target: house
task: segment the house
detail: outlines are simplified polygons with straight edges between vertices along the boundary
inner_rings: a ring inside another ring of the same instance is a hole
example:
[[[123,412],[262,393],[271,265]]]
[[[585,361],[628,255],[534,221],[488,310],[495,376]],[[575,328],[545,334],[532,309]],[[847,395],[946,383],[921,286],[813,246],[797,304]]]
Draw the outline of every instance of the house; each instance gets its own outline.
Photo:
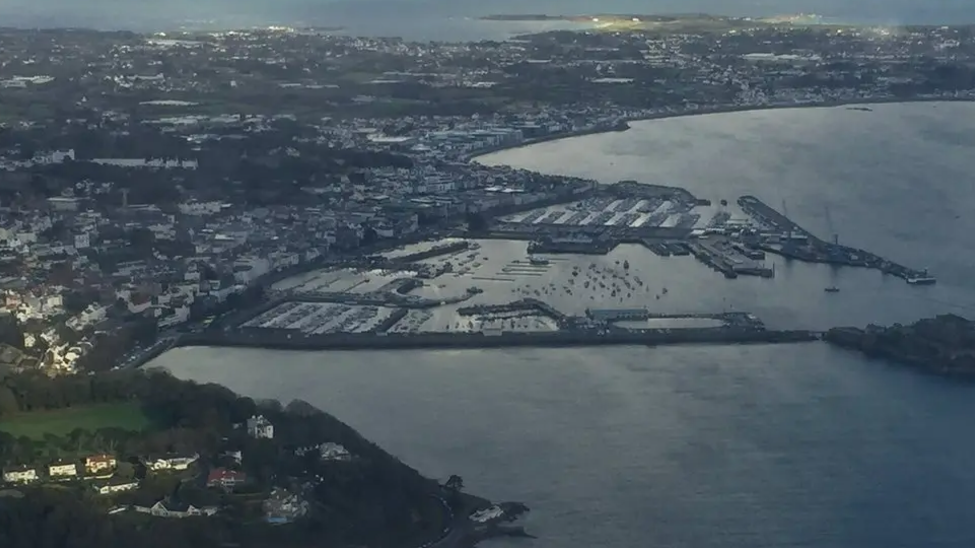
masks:
[[[103,472],[111,472],[117,465],[117,461],[112,455],[104,454],[88,456],[85,462],[85,470],[87,475],[97,475]]]
[[[319,447],[319,452],[321,460],[326,461],[346,461],[351,460],[352,456],[348,450],[342,445],[332,442],[324,442]]]
[[[247,430],[249,435],[255,438],[262,439],[273,439],[273,425],[264,417],[260,415],[252,416],[247,422]]]
[[[5,469],[3,475],[4,482],[9,483],[29,483],[38,479],[37,471],[35,468],[24,466],[25,467],[20,467]]]
[[[132,479],[113,479],[94,483],[93,482],[92,486],[96,493],[103,495],[132,490],[139,488],[139,481]]]
[[[213,488],[220,488],[229,489],[246,482],[246,475],[242,472],[234,471],[222,468],[217,468],[210,471],[207,480],[207,486]]]
[[[192,505],[178,505],[174,504],[166,505],[162,500],[150,507],[138,506],[133,506],[133,510],[137,512],[149,514],[156,517],[171,518],[175,518],[179,519],[188,517],[207,516],[214,516],[218,511],[218,507],[208,507],[198,508]]]
[[[189,466],[199,459],[199,454],[187,456],[181,455],[149,458],[144,461],[147,468],[154,471],[164,471],[168,470],[177,471],[187,470]]]
[[[53,479],[60,479],[76,477],[78,473],[77,465],[74,463],[65,463],[62,462],[53,464],[48,467],[48,475]]]
[[[319,457],[322,461],[347,461],[352,459],[352,455],[345,447],[340,444],[332,442],[326,442],[316,446],[302,447],[296,450],[295,455],[302,456],[312,453],[318,453]]]
[[[276,488],[271,493],[268,499],[266,499],[262,505],[265,513],[265,521],[270,524],[275,525],[289,523],[306,514],[310,505],[297,495],[286,490]]]

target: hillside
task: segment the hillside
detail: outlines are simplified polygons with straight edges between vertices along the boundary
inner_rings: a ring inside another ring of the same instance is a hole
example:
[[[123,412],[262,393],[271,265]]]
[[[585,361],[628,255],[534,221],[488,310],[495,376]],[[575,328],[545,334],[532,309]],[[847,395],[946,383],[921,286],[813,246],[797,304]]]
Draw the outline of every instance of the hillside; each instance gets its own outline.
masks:
[[[0,545],[5,548],[138,547],[291,546],[418,546],[440,538],[455,514],[487,505],[485,501],[459,494],[459,478],[449,490],[427,479],[333,417],[297,400],[285,406],[273,401],[255,402],[220,386],[181,381],[162,371],[138,371],[61,377],[13,376],[0,382],[0,462],[4,467],[4,490],[0,491]]]

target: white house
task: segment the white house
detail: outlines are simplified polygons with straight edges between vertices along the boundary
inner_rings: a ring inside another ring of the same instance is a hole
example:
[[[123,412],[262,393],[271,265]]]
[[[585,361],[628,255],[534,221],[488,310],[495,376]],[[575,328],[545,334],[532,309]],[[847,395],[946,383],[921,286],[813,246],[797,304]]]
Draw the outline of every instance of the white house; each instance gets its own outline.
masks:
[[[157,471],[162,471],[167,470],[178,471],[187,470],[189,466],[199,459],[199,455],[195,454],[190,456],[181,456],[163,457],[147,459],[145,463],[150,470]]]
[[[93,484],[92,486],[96,493],[103,495],[133,490],[139,488],[139,482],[136,480],[109,480],[107,481]]]
[[[252,416],[247,422],[247,431],[250,436],[260,439],[272,439],[274,434],[273,425],[264,417],[260,415]]]
[[[3,476],[4,481],[8,483],[27,483],[38,480],[38,477],[36,469],[28,467],[20,467],[18,468],[12,468],[4,471]]]
[[[173,518],[181,518],[197,516],[214,516],[218,511],[218,507],[206,507],[200,508],[190,505],[184,509],[169,509],[161,500],[150,507],[137,506],[133,506],[134,510],[141,513],[146,513],[156,517]]]
[[[48,473],[51,478],[68,478],[77,476],[78,471],[76,463],[57,463],[49,466]]]

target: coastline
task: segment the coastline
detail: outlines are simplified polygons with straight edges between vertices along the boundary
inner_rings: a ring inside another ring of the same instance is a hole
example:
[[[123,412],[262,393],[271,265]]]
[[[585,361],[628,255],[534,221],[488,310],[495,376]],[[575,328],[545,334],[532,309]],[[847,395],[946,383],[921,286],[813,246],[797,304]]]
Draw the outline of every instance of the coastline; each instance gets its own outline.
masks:
[[[780,103],[761,105],[706,105],[699,108],[680,111],[669,111],[631,117],[620,117],[618,122],[627,124],[638,122],[715,114],[788,109],[831,108],[847,106],[863,106],[908,103],[960,102],[975,103],[975,96],[969,97],[946,96],[942,97],[923,96],[913,97],[889,97],[859,98],[801,103]],[[495,153],[527,147],[547,142],[598,134],[626,131],[632,128],[621,129],[617,127],[593,127],[590,128],[561,132],[523,141],[517,144],[493,146],[465,156],[462,160],[480,163],[481,158]]]

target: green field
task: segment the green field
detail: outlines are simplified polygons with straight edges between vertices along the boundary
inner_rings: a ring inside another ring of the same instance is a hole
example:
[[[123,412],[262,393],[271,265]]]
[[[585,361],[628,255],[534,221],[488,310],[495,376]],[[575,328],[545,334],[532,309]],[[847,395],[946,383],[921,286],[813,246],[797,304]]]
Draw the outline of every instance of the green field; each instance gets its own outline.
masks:
[[[46,433],[62,437],[77,428],[92,431],[102,428],[117,428],[141,432],[150,426],[150,421],[136,401],[116,404],[102,404],[48,411],[29,412],[0,419],[0,430],[15,436],[25,436],[36,439],[42,439]]]

